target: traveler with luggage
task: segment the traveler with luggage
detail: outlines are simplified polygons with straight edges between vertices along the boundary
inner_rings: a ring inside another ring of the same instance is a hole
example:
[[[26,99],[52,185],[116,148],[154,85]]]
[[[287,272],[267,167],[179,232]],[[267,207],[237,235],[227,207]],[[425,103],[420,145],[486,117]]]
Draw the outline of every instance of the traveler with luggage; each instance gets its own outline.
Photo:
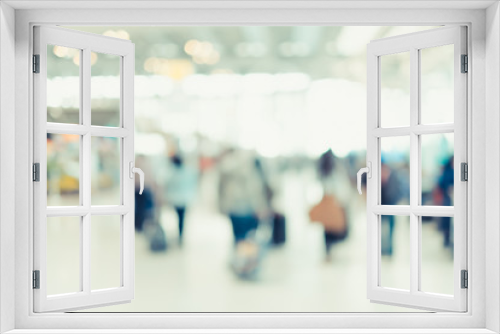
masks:
[[[331,249],[334,244],[346,238],[348,231],[348,224],[347,213],[345,209],[345,204],[348,200],[350,196],[350,187],[346,173],[333,153],[330,149],[321,155],[317,163],[318,177],[323,189],[323,196],[320,202],[313,207],[309,213],[310,222],[323,224],[324,230],[324,239],[326,256],[325,259],[327,262],[331,261]]]
[[[248,233],[257,229],[259,223],[259,219],[264,219],[269,215],[270,210],[266,196],[265,186],[259,173],[256,167],[252,153],[241,150],[231,149],[221,158],[219,166],[220,170],[219,193],[219,205],[221,212],[227,215],[231,221],[234,239],[235,244],[245,239]]]
[[[324,229],[324,238],[326,255],[325,259],[327,262],[331,261],[331,249],[334,244],[345,239],[347,235],[347,220],[345,211],[334,195],[324,195],[321,201],[310,210],[309,215],[310,221],[314,223],[319,223],[323,225]]]

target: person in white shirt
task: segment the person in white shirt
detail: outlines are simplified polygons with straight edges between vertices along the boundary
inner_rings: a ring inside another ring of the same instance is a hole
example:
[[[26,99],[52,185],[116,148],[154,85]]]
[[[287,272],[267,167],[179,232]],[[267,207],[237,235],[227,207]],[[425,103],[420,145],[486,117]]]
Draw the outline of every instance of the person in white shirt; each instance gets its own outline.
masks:
[[[198,171],[184,162],[183,158],[178,155],[175,155],[170,158],[171,166],[169,175],[167,179],[166,190],[166,198],[168,203],[173,206],[178,216],[179,236],[179,241],[182,245],[184,225],[186,210],[194,202],[198,188]]]

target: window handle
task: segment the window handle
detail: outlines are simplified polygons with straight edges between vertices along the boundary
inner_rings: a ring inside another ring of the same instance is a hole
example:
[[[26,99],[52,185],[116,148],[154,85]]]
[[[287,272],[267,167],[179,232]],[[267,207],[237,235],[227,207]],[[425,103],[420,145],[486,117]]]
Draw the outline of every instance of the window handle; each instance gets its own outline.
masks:
[[[364,173],[367,173],[367,177],[370,178],[371,178],[371,162],[367,162],[367,167],[361,168],[357,173],[357,187],[359,194],[362,194],[361,183],[361,178]]]
[[[140,180],[140,191],[139,193],[141,196],[144,188],[144,177],[145,177],[144,173],[140,168],[134,167],[134,163],[132,160],[129,164],[129,177],[132,179],[134,179],[134,175],[135,173],[139,174]]]

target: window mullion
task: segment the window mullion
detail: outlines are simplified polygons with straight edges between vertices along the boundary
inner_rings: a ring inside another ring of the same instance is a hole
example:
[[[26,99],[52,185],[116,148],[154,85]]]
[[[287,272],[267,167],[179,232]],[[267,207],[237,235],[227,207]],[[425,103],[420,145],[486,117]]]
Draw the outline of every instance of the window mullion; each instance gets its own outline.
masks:
[[[419,168],[419,136],[413,131],[419,123],[419,104],[420,100],[419,71],[419,50],[413,47],[410,51],[410,127],[412,130],[410,133],[410,209],[414,208],[419,204],[420,185]],[[418,290],[420,278],[419,271],[420,264],[419,251],[420,240],[419,231],[419,218],[411,209],[410,211],[410,292],[415,294]]]
[[[409,205],[377,205],[373,207],[373,213],[379,215],[410,215],[411,213],[411,209]]]
[[[57,217],[78,216],[82,217],[88,214],[97,215],[122,215],[126,214],[130,212],[130,208],[122,205],[100,205],[91,207],[77,206],[70,207],[62,206],[51,206],[46,208],[47,217]]]
[[[81,163],[82,173],[82,205],[90,211],[82,217],[82,238],[81,243],[82,247],[81,254],[82,259],[81,264],[82,268],[81,273],[83,288],[83,293],[90,293],[91,287],[91,276],[90,253],[91,217],[90,213],[91,201],[91,134],[88,130],[83,136],[82,155]],[[91,94],[90,90],[91,66],[91,50],[86,47],[83,51],[81,66],[82,75],[80,79],[82,84],[82,124],[85,128],[90,129],[91,123]]]
[[[49,206],[51,207],[47,207],[46,211],[47,217],[57,217],[78,216],[82,217],[85,216],[88,212],[89,210],[90,209],[82,206],[67,207],[65,206]]]
[[[416,125],[418,126],[411,128],[414,133],[419,135],[434,134],[453,133],[455,128],[454,124],[434,124],[430,125]]]
[[[89,126],[74,124],[54,123],[48,122],[46,126],[46,129],[47,133],[61,134],[82,135],[87,134],[85,133],[89,132]],[[80,105],[80,109],[82,109],[82,105]]]
[[[93,136],[110,137],[118,137],[120,138],[128,136],[131,132],[127,129],[121,128],[116,128],[97,126],[91,126],[90,125],[89,130]]]
[[[372,211],[373,213],[379,215],[402,215],[409,216],[410,214],[414,214],[418,216],[441,217],[454,217],[454,206],[418,206],[412,207],[408,205],[374,205]]]
[[[385,137],[404,136],[408,136],[411,132],[418,135],[433,134],[454,133],[455,124],[432,124],[430,125],[418,125],[407,127],[385,128],[377,128],[373,130],[373,136],[380,138]]]

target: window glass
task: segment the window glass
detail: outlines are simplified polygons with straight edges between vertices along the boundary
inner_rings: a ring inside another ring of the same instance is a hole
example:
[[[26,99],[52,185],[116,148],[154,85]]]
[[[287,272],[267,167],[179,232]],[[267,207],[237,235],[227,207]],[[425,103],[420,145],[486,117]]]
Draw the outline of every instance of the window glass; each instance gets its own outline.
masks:
[[[91,289],[96,290],[110,288],[116,288],[121,286],[121,216],[101,216],[95,215],[91,217]]]
[[[101,126],[111,126],[116,127],[120,125],[120,110],[121,88],[121,78],[120,74],[121,62],[121,57],[119,56],[92,52],[91,55],[91,109],[91,124]]]
[[[81,139],[79,135],[57,134],[48,133],[47,136],[47,206],[75,206],[80,205],[79,193],[80,187],[80,143]]]
[[[381,165],[380,167],[381,205],[408,205],[410,201],[409,176],[410,166],[410,159],[409,155],[410,147],[410,136],[402,137],[388,137],[380,139],[381,145]]]
[[[81,50],[77,49],[53,45],[47,45],[47,52],[47,121],[50,122],[78,124],[80,120],[80,59]]]
[[[380,105],[380,122],[381,127],[397,127],[410,125],[410,52],[404,52],[395,54],[380,56],[380,76],[381,80]]]
[[[381,229],[380,227],[380,252],[381,258],[380,267],[381,278],[380,285],[381,287],[410,290],[410,218],[406,216],[381,215],[380,218]]]
[[[454,242],[453,236],[454,228],[454,219],[451,217],[421,217],[421,245],[420,249],[421,255],[421,283],[420,290],[426,292],[454,295]]]
[[[95,137],[93,136],[91,140],[91,168],[92,178],[91,205],[117,205],[121,204],[120,187],[121,168],[120,139],[111,137]]]
[[[454,57],[454,45],[447,45],[438,47],[422,49],[420,52],[421,76],[421,81],[420,85],[421,89],[421,124],[448,123],[453,123],[454,119],[454,68],[455,64]]]
[[[80,271],[81,261],[80,249],[81,217],[49,217],[47,220],[47,295],[53,295],[77,292],[81,291]]]
[[[453,206],[454,202],[454,133],[443,134],[421,135],[421,167],[422,179],[421,183],[422,193],[422,205],[429,205]]]

